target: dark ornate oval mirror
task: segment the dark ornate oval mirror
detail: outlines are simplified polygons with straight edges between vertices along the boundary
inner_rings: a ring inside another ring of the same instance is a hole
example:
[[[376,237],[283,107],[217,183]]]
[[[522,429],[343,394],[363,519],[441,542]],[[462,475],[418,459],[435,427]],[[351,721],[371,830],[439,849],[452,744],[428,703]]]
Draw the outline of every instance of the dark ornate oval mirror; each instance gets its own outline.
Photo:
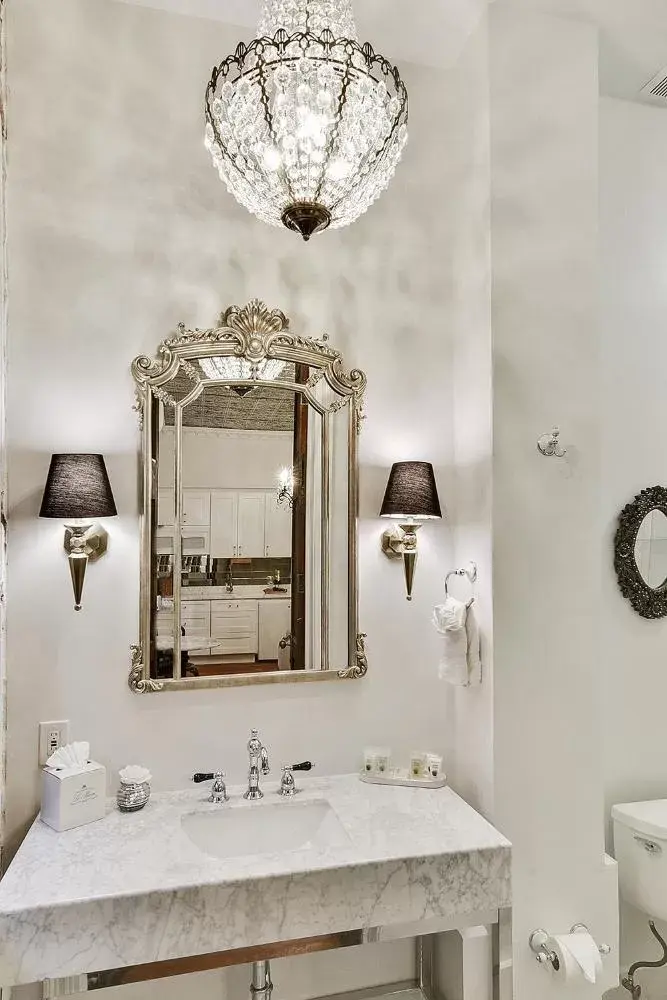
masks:
[[[614,561],[620,589],[624,597],[629,600],[637,613],[646,618],[659,618],[667,616],[667,487],[655,486],[642,491],[621,512],[615,538],[615,550]]]

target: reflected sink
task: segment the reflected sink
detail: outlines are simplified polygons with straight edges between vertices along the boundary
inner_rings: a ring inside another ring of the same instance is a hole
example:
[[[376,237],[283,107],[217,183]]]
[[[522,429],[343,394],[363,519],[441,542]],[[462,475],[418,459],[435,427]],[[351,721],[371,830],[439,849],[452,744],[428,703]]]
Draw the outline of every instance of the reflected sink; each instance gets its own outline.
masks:
[[[319,849],[344,844],[350,840],[335,812],[325,799],[301,803],[293,801],[233,807],[221,805],[218,811],[186,814],[182,819],[182,826],[185,833],[198,848],[211,855],[222,858],[279,853],[309,849]]]

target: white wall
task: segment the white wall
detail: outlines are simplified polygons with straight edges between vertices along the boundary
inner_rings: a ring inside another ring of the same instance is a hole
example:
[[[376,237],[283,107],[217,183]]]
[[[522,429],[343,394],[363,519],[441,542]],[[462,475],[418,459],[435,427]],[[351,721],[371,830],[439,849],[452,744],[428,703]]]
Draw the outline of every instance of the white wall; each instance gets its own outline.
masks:
[[[599,501],[600,393],[600,347],[598,305],[598,58],[596,29],[591,25],[513,10],[497,2],[490,13],[491,191],[493,365],[494,711],[495,820],[513,843],[514,947],[517,997],[561,997],[564,987],[535,962],[526,945],[531,931],[539,926],[567,931],[575,922],[585,922],[597,938],[616,945],[615,869],[603,864],[603,768],[601,688],[606,676],[600,654],[601,617]],[[535,445],[539,436],[558,423],[568,452],[564,460],[542,458]],[[613,984],[617,951],[614,946],[604,986]],[[591,995],[571,987],[571,997]]]
[[[651,621],[640,618],[619,592],[613,567],[613,539],[620,510],[644,487],[667,484],[667,451],[665,447],[667,348],[667,195],[664,180],[664,165],[667,160],[667,113],[661,109],[607,99],[601,102],[600,132],[601,288],[603,337],[601,410],[603,423],[599,530],[603,533],[602,574],[603,673],[601,691],[604,701],[605,816],[615,802],[667,797],[667,740],[665,736],[665,706],[667,702],[667,620]],[[625,965],[640,959],[657,957],[658,948],[646,929],[646,916],[622,907],[622,960]],[[638,976],[648,1000],[667,995],[667,974],[648,970]]]
[[[412,101],[410,142],[396,180],[379,202],[349,230],[328,233],[306,245],[287,232],[266,228],[239,208],[220,184],[203,147],[201,109],[206,78],[214,62],[234,48],[239,35],[225,26],[103,0],[22,0],[10,6],[10,63],[13,67],[13,128],[9,184],[11,245],[9,430],[10,488],[9,706],[7,816],[10,844],[15,845],[38,806],[37,721],[69,717],[74,738],[92,738],[93,753],[113,772],[130,758],[150,765],[158,789],[184,786],[193,771],[220,761],[233,781],[243,779],[246,731],[258,725],[276,765],[305,753],[316,761],[320,774],[352,770],[365,743],[391,744],[400,756],[416,746],[452,751],[455,734],[446,728],[448,694],[436,675],[437,636],[429,624],[431,605],[442,596],[442,577],[454,563],[447,519],[422,529],[414,601],[405,602],[401,566],[387,561],[378,548],[382,525],[377,516],[391,461],[414,458],[433,461],[445,512],[452,492],[450,219],[457,193],[443,185],[440,164],[447,127],[446,78],[433,71],[404,66]],[[287,312],[294,330],[315,336],[326,330],[351,365],[367,370],[369,385],[361,443],[360,624],[368,634],[369,675],[363,682],[136,696],[126,686],[130,647],[138,628],[137,426],[129,364],[140,353],[150,353],[178,322],[208,327],[226,304],[245,302],[256,295]],[[64,450],[104,451],[120,515],[108,523],[110,545],[107,557],[88,571],[83,612],[74,613],[59,523],[36,518],[50,453]],[[394,949],[382,972],[409,974],[410,945]]]
[[[452,510],[456,563],[460,568],[472,561],[477,565],[478,578],[472,590],[466,579],[452,581],[452,593],[465,600],[474,592],[474,609],[482,634],[483,685],[454,691],[448,720],[455,732],[453,765],[449,768],[461,786],[464,797],[491,819],[493,815],[493,666],[492,547],[492,356],[491,311],[489,44],[488,17],[484,16],[471,34],[452,73],[450,137],[446,159],[449,185],[460,193],[452,220],[454,295],[453,307],[454,337],[453,371],[455,486]]]

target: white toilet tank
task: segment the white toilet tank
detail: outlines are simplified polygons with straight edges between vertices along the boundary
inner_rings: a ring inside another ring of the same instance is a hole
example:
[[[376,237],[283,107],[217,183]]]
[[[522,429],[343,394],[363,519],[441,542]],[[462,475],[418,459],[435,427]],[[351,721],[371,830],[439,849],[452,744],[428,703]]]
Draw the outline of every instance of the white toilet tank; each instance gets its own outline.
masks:
[[[619,885],[622,898],[655,919],[667,921],[667,799],[614,805],[612,811],[615,856],[619,867]]]

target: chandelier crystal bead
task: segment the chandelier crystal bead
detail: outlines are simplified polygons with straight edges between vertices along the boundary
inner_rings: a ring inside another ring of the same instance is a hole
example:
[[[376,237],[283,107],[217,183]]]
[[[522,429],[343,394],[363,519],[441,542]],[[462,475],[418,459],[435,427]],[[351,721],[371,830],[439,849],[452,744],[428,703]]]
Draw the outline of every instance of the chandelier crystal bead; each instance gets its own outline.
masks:
[[[244,207],[268,224],[286,226],[307,238],[328,227],[337,228],[351,223],[373,203],[389,183],[407,139],[408,96],[397,69],[367,43],[359,45],[350,0],[265,0],[258,36],[248,46],[241,42],[234,53],[213,70],[205,98],[205,142],[221,180]]]

